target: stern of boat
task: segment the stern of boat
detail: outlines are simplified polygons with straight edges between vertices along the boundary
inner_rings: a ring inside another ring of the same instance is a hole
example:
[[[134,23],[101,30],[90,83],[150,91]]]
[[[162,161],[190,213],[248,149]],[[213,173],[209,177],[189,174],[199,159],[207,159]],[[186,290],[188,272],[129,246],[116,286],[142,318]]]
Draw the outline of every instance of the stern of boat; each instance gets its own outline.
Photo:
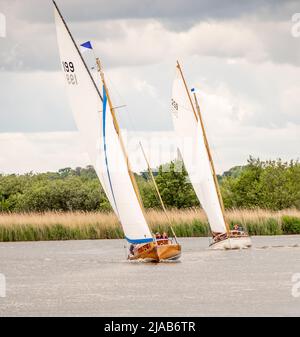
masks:
[[[176,242],[177,243],[172,243],[171,241],[167,240],[158,240],[157,243],[157,253],[159,257],[159,260],[176,260],[180,258],[181,254],[181,245]],[[164,241],[165,242],[160,242],[160,241]]]

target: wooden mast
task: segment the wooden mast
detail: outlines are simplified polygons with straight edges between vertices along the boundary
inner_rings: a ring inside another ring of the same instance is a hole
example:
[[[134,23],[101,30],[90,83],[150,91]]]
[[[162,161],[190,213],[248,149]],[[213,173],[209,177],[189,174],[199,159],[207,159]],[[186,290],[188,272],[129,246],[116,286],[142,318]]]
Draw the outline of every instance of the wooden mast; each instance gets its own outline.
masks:
[[[178,61],[177,62],[177,67],[179,70],[186,90],[192,107],[193,111],[196,116],[196,118],[197,122],[199,117],[200,124],[202,129],[205,146],[208,154],[210,164],[214,182],[222,214],[228,236],[230,233],[230,229],[227,222],[226,223],[225,214],[225,210],[220,190],[219,185],[216,174],[213,161],[208,142],[201,113],[199,105],[197,99],[195,92],[194,94],[195,104],[196,106],[197,114],[196,114],[193,102],[192,101],[191,96],[186,83],[182,70]]]
[[[178,243],[177,238],[172,226],[171,220],[168,214],[165,206],[160,193],[151,168],[149,162],[147,158],[143,147],[141,142],[139,142],[143,155],[147,164],[148,169],[148,173],[149,172],[154,185],[162,207],[165,214],[170,227],[173,235],[175,239],[176,243]]]
[[[215,170],[214,164],[210,149],[208,142],[206,133],[203,120],[201,113],[199,104],[197,98],[196,94],[194,91],[194,96],[196,108],[199,118],[199,119],[203,134],[205,146],[208,154],[210,164],[213,175],[214,182],[218,197],[219,202],[222,212],[222,213],[228,236],[230,232],[230,229],[225,217],[225,210],[223,200],[220,189],[217,177]]]
[[[105,81],[104,74],[101,63],[99,58],[96,58],[96,62],[98,70],[100,74],[101,78],[107,98],[111,113],[113,119],[113,123],[117,134],[118,135],[121,146],[126,162],[127,168],[131,181],[133,187],[139,203],[143,213],[145,213],[144,208],[140,194],[138,188],[136,180],[132,171],[131,168],[129,160],[123,141],[120,131],[120,129],[115,113],[115,108],[113,107],[111,99],[108,90],[107,86]]]
[[[177,65],[176,66],[179,70],[181,76],[187,93],[189,100],[193,110],[194,115],[196,119],[197,122],[198,120],[197,114],[196,112],[190,95],[189,90],[184,77],[183,74],[181,67],[179,63],[179,61],[177,61]]]

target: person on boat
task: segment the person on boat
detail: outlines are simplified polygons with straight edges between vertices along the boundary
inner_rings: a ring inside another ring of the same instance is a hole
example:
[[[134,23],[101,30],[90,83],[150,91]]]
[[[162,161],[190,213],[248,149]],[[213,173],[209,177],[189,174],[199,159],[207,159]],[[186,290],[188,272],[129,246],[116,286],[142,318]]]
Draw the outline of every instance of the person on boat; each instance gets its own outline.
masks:
[[[168,236],[166,232],[163,232],[162,237],[162,239],[167,240],[168,240]]]
[[[237,231],[239,231],[240,228],[238,224],[235,224],[234,226],[234,230]]]
[[[129,248],[129,253],[132,255],[134,255],[134,251],[135,245],[133,244],[131,244]]]
[[[155,236],[156,240],[158,240],[162,239],[162,237],[160,233],[158,232],[156,232]]]

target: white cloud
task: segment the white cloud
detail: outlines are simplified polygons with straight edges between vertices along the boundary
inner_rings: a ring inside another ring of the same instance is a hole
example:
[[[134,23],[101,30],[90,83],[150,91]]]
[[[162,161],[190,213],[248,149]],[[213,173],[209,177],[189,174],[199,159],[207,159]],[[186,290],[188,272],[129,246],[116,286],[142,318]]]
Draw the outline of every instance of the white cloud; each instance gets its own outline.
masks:
[[[300,86],[290,86],[284,90],[280,99],[281,108],[285,113],[287,118],[291,119],[292,118],[300,118]]]
[[[0,133],[0,173],[23,173],[33,171],[38,172],[55,171],[60,168],[67,167],[86,166],[89,162],[88,157],[80,142],[78,132],[54,132],[48,133]]]
[[[188,83],[199,88],[200,100],[210,142],[215,154],[216,167],[220,172],[236,164],[243,164],[250,154],[267,159],[276,157],[291,158],[299,157],[300,94],[300,41],[291,35],[293,3],[285,5],[279,3],[271,14],[267,6],[264,13],[261,7],[247,11],[247,6],[231,15],[227,7],[220,7],[217,16],[211,15],[212,5],[208,1],[203,8],[209,12],[193,16],[191,11],[179,13],[172,7],[173,15],[168,15],[168,5],[156,2],[157,13],[143,13],[144,5],[139,4],[139,11],[134,13],[130,10],[124,12],[115,4],[108,8],[106,14],[92,14],[88,10],[82,13],[82,3],[72,1],[61,6],[77,42],[92,39],[95,50],[104,63],[107,77],[113,82],[111,88],[114,104],[128,106],[117,111],[121,126],[133,130],[149,130],[139,135],[144,139],[146,149],[150,139],[156,138],[156,144],[149,148],[154,166],[175,156],[174,148],[160,147],[173,141],[170,131],[172,127],[169,105],[175,62],[178,57],[182,61]],[[5,12],[8,21],[7,38],[1,40],[0,53],[1,66],[0,95],[1,132],[18,131],[11,134],[0,134],[0,172],[16,172],[53,170],[66,166],[86,165],[88,159],[77,138],[75,128],[59,68],[59,62],[51,4],[47,1],[47,10],[38,5],[36,12],[31,10],[37,2],[31,0],[26,6],[6,0]],[[143,160],[133,158],[134,166],[138,171]],[[138,153],[135,142],[129,143],[130,151]],[[125,8],[131,8],[132,2],[125,1]],[[91,0],[91,9],[96,4]],[[158,132],[154,138],[153,130]],[[191,24],[184,24],[191,19]],[[50,133],[40,131],[56,131]]]
[[[239,127],[238,122],[227,122],[216,126],[206,117],[206,128],[216,167],[217,172],[221,173],[233,166],[245,164],[249,154],[262,159],[268,159],[281,158],[285,160],[300,159],[299,144],[300,125],[291,124],[282,129],[269,129],[250,127]],[[0,133],[0,173],[23,173],[32,171],[37,172],[55,171],[64,167],[83,167],[90,164],[89,158],[80,140],[78,132],[47,132],[43,133]],[[177,157],[176,138],[173,132],[132,132],[128,133],[124,130],[123,135],[130,159],[134,171],[139,172],[146,168],[146,164],[138,143],[141,141],[152,167],[156,167]]]

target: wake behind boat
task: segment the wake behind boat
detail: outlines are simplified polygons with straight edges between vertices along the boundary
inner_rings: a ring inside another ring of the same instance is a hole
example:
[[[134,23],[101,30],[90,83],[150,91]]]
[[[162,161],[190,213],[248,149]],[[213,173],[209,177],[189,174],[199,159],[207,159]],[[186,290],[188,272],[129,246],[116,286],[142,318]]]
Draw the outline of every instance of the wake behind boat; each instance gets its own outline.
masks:
[[[251,240],[247,233],[241,228],[235,228],[231,230],[226,220],[223,202],[208,142],[200,109],[195,91],[193,89],[194,102],[193,102],[179,63],[177,61],[176,72],[176,76],[173,83],[171,106],[172,112],[172,118],[175,131],[180,140],[178,146],[183,161],[196,194],[207,216],[212,234],[212,241],[210,245],[211,249],[232,249],[247,248],[251,246]],[[190,149],[192,153],[188,151],[184,146],[184,140],[191,140],[192,143]]]
[[[53,0],[58,44],[61,62],[72,112],[82,140],[85,144],[91,162],[110,203],[121,224],[124,231],[126,240],[133,246],[132,252],[129,256],[130,259],[145,259],[158,262],[162,259],[171,259],[180,257],[181,249],[180,245],[169,240],[162,242],[158,242],[151,232],[146,220],[142,202],[121,135],[120,128],[115,113],[115,109],[112,103],[100,60],[96,58],[97,69],[101,79],[102,89],[98,87],[76,44],[66,23],[55,2]],[[91,49],[91,42],[83,44]]]

